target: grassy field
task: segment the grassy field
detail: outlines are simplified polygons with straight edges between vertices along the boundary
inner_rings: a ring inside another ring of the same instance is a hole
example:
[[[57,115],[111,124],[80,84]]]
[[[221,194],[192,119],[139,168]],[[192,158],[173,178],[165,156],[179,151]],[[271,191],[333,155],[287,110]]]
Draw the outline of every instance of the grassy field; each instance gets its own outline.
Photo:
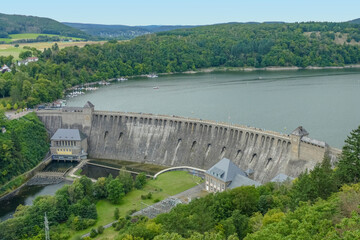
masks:
[[[0,56],[7,56],[11,55],[14,56],[15,60],[19,60],[19,54],[27,49],[23,49],[24,46],[33,47],[37,49],[43,51],[45,47],[46,48],[50,48],[56,43],[54,42],[39,42],[37,43],[23,43],[19,44],[19,47],[14,47],[14,45],[10,44],[0,44]],[[84,47],[87,44],[102,44],[106,41],[81,41],[79,42],[57,42],[57,43],[60,49],[61,48],[72,46]]]
[[[77,232],[71,232],[72,238],[70,239],[76,239],[76,237],[84,234],[90,232],[91,228],[96,228],[101,225],[105,225],[115,220],[114,215],[115,208],[119,208],[120,212],[120,216],[124,216],[131,210],[139,210],[149,205],[154,204],[154,200],[162,200],[170,196],[177,194],[195,186],[201,181],[201,178],[192,176],[186,172],[178,171],[170,172],[162,174],[155,180],[149,180],[143,190],[134,190],[126,195],[120,204],[113,204],[106,200],[101,200],[97,202],[96,206],[98,214],[98,219],[96,225],[84,230]],[[117,233],[111,228],[106,230],[104,234],[95,239],[113,239],[113,236]],[[152,199],[141,200],[141,195],[147,195],[150,191],[152,194]]]
[[[92,238],[95,240],[111,240],[115,239],[118,235],[119,234],[115,229],[111,227],[112,228],[108,228],[104,230],[103,234],[96,236],[98,237]]]
[[[3,41],[7,43],[10,43],[14,41],[26,39],[35,39],[39,36],[57,37],[61,38],[62,39],[82,40],[84,39],[72,37],[67,37],[59,35],[49,34],[43,34],[29,33],[25,33],[23,34],[10,34],[9,37],[11,38],[0,38],[0,41]]]

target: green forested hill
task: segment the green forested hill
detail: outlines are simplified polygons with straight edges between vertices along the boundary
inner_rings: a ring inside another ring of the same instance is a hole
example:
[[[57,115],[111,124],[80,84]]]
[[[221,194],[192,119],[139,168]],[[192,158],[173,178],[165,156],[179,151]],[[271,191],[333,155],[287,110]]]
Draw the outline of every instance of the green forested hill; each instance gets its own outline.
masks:
[[[24,105],[32,106],[40,102],[47,102],[60,97],[64,89],[77,84],[92,82],[124,76],[131,76],[152,73],[182,72],[186,71],[212,67],[246,67],[259,68],[273,66],[280,66],[287,67],[291,66],[302,67],[317,66],[321,67],[332,66],[344,66],[348,64],[360,64],[360,29],[357,24],[345,23],[322,23],[311,22],[307,23],[245,24],[234,23],[175,30],[142,36],[129,41],[118,42],[110,41],[104,44],[88,45],[82,48],[74,47],[65,48],[60,50],[56,45],[42,52],[30,49],[29,54],[39,56],[41,61],[17,68],[18,72],[14,71],[0,75],[0,94],[5,97],[11,96],[12,106],[17,102]],[[0,58],[0,64],[9,64],[9,58]],[[23,87],[25,82],[27,87]]]
[[[293,66],[303,67],[312,66],[342,66],[346,64],[360,63],[360,31],[357,25],[346,23],[257,24],[237,24],[233,23],[199,27],[188,29],[181,29],[142,36],[125,43],[109,43],[102,46],[89,46],[82,49],[68,48],[51,57],[55,63],[69,63],[78,70],[88,70],[93,80],[115,77],[121,75],[135,75],[153,72],[180,72],[202,68],[223,66],[228,67],[246,67]]]
[[[66,36],[73,37],[83,38],[87,39],[89,36],[85,33],[77,29],[72,28],[54,20],[47,18],[36,17],[32,16],[14,15],[9,15],[0,13],[0,38],[7,38],[9,34],[30,33],[36,33],[53,34]]]
[[[360,18],[356,19],[349,21],[351,23],[360,24]]]
[[[177,29],[187,28],[191,28],[196,26],[172,25],[160,25],[138,26],[116,25],[89,24],[77,23],[71,23],[65,22],[62,24],[78,29],[87,33],[95,37],[102,39],[112,39],[125,40],[132,39],[139,36],[152,33]]]
[[[10,186],[2,185],[14,178],[36,166],[44,157],[49,150],[48,138],[46,130],[42,122],[37,117],[35,113],[31,113],[17,120],[7,120],[2,110],[0,108],[0,126],[5,128],[6,132],[2,133],[0,130],[0,195],[8,190],[12,190]]]

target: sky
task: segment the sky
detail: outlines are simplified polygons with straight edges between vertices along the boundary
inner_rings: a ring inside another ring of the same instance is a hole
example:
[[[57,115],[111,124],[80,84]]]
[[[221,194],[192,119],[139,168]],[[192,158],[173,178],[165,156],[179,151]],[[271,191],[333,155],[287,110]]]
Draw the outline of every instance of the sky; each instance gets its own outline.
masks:
[[[283,21],[288,22],[321,21],[341,22],[360,18],[360,0],[215,0],[130,0],[126,1],[120,0],[103,0],[99,1],[87,0],[63,0],[59,1],[39,0],[16,0],[15,2],[1,6],[0,12],[7,14],[16,14],[38,16],[51,18],[61,22],[93,23],[100,24],[112,24],[136,26],[137,25],[202,25],[231,22],[246,22]]]

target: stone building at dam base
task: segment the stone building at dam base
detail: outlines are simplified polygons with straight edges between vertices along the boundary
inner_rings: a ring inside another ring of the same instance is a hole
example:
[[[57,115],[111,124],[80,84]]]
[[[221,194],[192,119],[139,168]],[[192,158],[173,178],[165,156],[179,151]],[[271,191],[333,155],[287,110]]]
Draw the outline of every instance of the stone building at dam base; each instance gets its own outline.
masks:
[[[96,110],[93,104],[87,102],[84,107],[67,107],[57,110],[37,110],[37,115],[44,124],[51,136],[59,129],[79,129],[87,138],[87,148],[88,158],[135,161],[135,162],[156,164],[170,167],[177,166],[190,166],[203,169],[208,169],[224,158],[229,159],[241,169],[253,169],[253,180],[263,183],[269,181],[279,174],[285,174],[291,177],[296,177],[306,169],[312,169],[316,164],[321,162],[325,154],[329,155],[332,162],[336,162],[340,150],[329,146],[324,142],[316,140],[310,138],[308,133],[303,127],[299,127],[288,135],[256,128],[217,122],[173,116],[121,112],[101,111]]]

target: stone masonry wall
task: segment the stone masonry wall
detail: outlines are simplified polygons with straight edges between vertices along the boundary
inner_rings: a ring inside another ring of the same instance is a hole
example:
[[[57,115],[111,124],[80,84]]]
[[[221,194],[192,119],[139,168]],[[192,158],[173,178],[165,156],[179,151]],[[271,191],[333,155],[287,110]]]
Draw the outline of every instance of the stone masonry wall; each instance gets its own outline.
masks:
[[[224,157],[228,158],[244,170],[251,169],[255,170],[254,181],[267,182],[280,173],[295,177],[307,168],[313,168],[317,162],[321,162],[324,152],[318,147],[301,143],[298,147],[293,148],[290,136],[254,128],[193,119],[170,116],[115,112],[94,111],[90,117],[88,113],[72,113],[39,111],[38,116],[44,123],[50,133],[54,133],[57,128],[78,128],[88,136],[89,158],[97,158],[119,160],[124,160],[156,164],[168,166],[178,166],[185,165],[207,169]],[[295,154],[294,149],[301,152]]]

